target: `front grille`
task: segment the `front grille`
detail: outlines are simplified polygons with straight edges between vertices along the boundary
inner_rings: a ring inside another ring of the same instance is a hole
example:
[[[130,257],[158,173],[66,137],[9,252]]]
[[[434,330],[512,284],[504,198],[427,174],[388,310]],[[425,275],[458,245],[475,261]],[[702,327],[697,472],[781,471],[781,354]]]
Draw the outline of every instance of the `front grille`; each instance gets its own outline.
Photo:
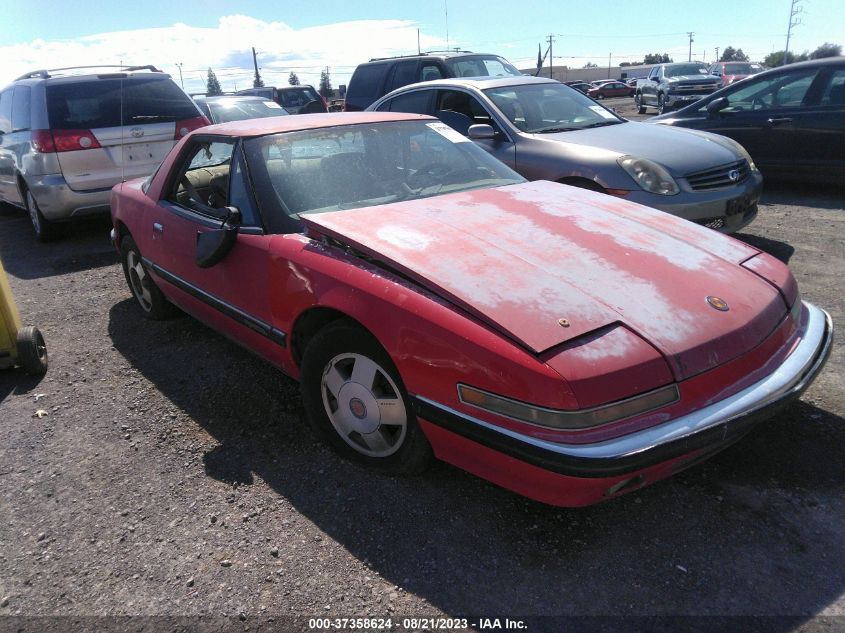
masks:
[[[719,86],[716,84],[700,84],[696,85],[682,85],[673,87],[670,91],[671,92],[684,95],[688,94],[695,95],[704,95],[712,93]]]
[[[743,159],[734,163],[690,174],[685,177],[690,186],[694,190],[707,190],[730,187],[743,182],[749,177],[750,169],[747,161]]]

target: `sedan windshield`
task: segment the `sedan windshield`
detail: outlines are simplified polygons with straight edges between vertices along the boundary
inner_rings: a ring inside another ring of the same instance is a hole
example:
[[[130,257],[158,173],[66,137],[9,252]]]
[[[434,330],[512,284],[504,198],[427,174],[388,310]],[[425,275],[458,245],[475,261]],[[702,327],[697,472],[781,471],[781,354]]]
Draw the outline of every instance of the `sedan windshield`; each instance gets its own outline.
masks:
[[[247,99],[234,99],[230,100],[222,100],[208,101],[207,104],[210,109],[213,122],[218,123],[239,120],[287,115],[288,113],[275,102]]]
[[[484,92],[508,120],[520,130],[530,133],[549,133],[571,131],[617,124],[625,121],[621,118],[578,91],[557,82],[538,84],[526,84],[486,89]]]
[[[439,121],[417,120],[349,125],[278,134],[247,140],[244,146],[258,201],[267,214],[294,218],[302,213],[366,207],[474,189],[522,183],[524,179],[467,139]]]

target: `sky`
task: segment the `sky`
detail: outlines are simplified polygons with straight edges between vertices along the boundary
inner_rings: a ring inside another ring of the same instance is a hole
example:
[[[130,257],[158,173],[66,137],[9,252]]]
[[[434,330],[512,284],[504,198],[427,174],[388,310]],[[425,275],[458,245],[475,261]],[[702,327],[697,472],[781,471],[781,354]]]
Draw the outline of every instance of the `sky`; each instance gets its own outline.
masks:
[[[208,68],[213,68],[225,91],[251,87],[253,75],[251,47],[256,49],[260,71],[266,85],[286,85],[290,71],[296,72],[302,83],[319,84],[321,70],[328,68],[333,87],[346,83],[356,65],[371,58],[416,53],[419,46],[423,51],[453,48],[499,54],[521,68],[535,67],[539,45],[545,52],[551,34],[554,65],[581,68],[589,62],[603,66],[639,61],[648,53],[667,53],[676,61],[688,59],[692,31],[692,59],[714,62],[717,48],[741,48],[755,61],[785,47],[792,0],[713,0],[706,2],[651,0],[646,3],[604,0],[581,1],[429,0],[377,0],[351,1],[207,0],[145,0],[127,3],[122,9],[119,0],[0,0],[5,26],[0,34],[0,86],[33,69],[100,64],[152,64],[170,74],[189,92],[204,92]],[[841,0],[795,0],[799,24],[792,29],[790,51],[811,51],[825,42],[845,45],[845,2]]]

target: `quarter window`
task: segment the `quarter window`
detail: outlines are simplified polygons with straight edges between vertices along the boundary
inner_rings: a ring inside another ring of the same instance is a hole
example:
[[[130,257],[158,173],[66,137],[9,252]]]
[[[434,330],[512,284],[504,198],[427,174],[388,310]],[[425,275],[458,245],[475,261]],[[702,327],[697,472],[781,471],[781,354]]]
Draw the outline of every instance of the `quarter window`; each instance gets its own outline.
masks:
[[[11,122],[11,116],[13,96],[13,91],[11,88],[0,93],[0,133],[10,133],[12,129]]]

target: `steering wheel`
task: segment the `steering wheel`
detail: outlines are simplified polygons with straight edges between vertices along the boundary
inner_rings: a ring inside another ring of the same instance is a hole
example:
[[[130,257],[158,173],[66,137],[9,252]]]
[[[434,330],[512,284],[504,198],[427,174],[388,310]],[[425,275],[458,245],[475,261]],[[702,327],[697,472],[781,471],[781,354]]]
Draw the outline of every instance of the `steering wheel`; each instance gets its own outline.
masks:
[[[407,186],[413,189],[420,188],[429,182],[434,183],[446,177],[451,172],[450,168],[440,163],[429,163],[416,170],[413,174],[409,176],[406,182]]]
[[[763,97],[753,97],[751,107],[752,111],[766,109],[768,106]]]

